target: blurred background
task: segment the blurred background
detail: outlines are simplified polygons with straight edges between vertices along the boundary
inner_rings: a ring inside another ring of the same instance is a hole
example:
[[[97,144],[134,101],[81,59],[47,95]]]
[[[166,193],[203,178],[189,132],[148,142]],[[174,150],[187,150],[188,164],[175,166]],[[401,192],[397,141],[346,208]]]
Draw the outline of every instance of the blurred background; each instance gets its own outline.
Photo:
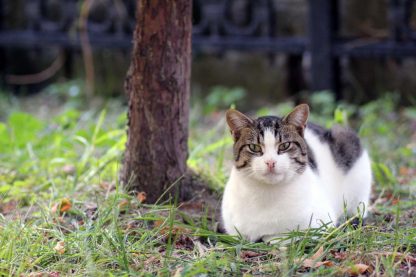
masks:
[[[374,160],[373,168],[380,182],[394,183],[392,178],[402,166],[408,168],[416,152],[416,31],[416,8],[412,0],[368,0],[364,3],[358,0],[193,0],[193,39],[188,167],[210,176],[217,187],[222,187],[228,175],[232,142],[224,120],[224,111],[232,105],[243,111],[256,116],[272,114],[284,115],[298,102],[308,102],[312,110],[311,120],[330,128],[334,124],[347,124],[358,131]],[[129,66],[135,22],[136,0],[0,0],[0,159],[0,168],[27,168],[28,172],[33,172],[33,158],[36,154],[45,170],[52,170],[49,161],[53,160],[58,171],[67,165],[76,166],[78,175],[87,170],[86,175],[104,171],[112,177],[117,176],[125,142],[127,102],[123,84]]]
[[[407,106],[415,104],[416,72],[416,18],[414,1],[384,0],[369,0],[364,2],[357,0],[319,1],[295,0],[193,0],[193,25],[192,101],[199,100],[224,108],[231,103],[237,103],[243,109],[255,109],[289,99],[300,101],[315,91],[332,91],[332,97],[356,104],[366,103],[388,93],[393,95],[398,103]],[[64,103],[67,98],[81,98],[80,104],[117,98],[124,101],[123,82],[129,65],[135,19],[135,0],[94,0],[88,1],[62,0],[0,0],[0,73],[1,101],[0,108],[5,109],[14,101],[30,96],[48,95],[39,102],[56,101]],[[52,98],[50,93],[61,95]]]
[[[104,271],[114,275],[143,275],[143,271],[157,276],[232,275],[281,275],[310,274],[316,276],[342,275],[415,276],[416,222],[416,1],[408,0],[193,0],[192,74],[187,167],[203,178],[218,197],[205,199],[208,205],[199,201],[178,204],[178,210],[162,201],[156,206],[147,205],[146,194],[128,195],[122,191],[119,180],[127,138],[127,100],[123,85],[131,59],[137,0],[0,0],[0,276],[102,276]],[[307,102],[311,108],[310,120],[328,128],[335,124],[346,125],[356,130],[371,158],[374,181],[368,226],[353,228],[343,225],[330,233],[296,232],[287,247],[247,243],[219,235],[216,215],[207,207],[219,207],[218,202],[233,165],[232,140],[225,119],[225,112],[231,105],[251,116],[286,115],[298,102]],[[203,190],[194,192],[196,199],[205,197]],[[313,259],[313,268],[299,265]],[[357,274],[357,265],[367,267]],[[165,132],[166,119],[159,124]],[[180,178],[169,187],[179,184]],[[166,142],[172,137],[166,133]]]

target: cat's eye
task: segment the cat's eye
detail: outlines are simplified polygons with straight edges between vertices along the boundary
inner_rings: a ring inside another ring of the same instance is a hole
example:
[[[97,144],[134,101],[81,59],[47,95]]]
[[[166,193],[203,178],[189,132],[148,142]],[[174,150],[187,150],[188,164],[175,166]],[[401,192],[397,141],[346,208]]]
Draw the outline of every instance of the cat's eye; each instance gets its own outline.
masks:
[[[288,150],[291,144],[290,142],[286,142],[281,144],[280,144],[278,149],[282,152]]]
[[[258,153],[262,151],[261,146],[257,144],[249,144],[248,146],[250,150],[251,151],[255,153]]]

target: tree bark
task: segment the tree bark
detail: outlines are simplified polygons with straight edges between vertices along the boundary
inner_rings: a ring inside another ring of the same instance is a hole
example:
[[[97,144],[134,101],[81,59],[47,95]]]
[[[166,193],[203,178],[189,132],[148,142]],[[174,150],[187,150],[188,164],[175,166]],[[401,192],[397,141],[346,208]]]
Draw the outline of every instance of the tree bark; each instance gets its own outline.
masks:
[[[180,179],[186,172],[189,106],[190,84],[192,17],[192,0],[137,0],[137,23],[134,35],[134,45],[131,63],[125,83],[125,89],[129,98],[127,142],[121,178],[126,189],[131,192],[145,192],[147,196],[147,202],[154,203],[172,184]],[[175,190],[171,190],[166,195],[172,194]]]

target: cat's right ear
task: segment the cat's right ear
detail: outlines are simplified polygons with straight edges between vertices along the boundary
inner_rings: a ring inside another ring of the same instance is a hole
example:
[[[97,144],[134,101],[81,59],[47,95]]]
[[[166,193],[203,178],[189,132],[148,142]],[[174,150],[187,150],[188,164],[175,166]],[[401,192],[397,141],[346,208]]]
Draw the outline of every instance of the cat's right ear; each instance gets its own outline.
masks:
[[[235,141],[237,141],[239,138],[241,134],[241,130],[245,128],[252,127],[254,122],[252,119],[240,112],[234,109],[231,109],[227,111],[226,116],[227,123],[229,127]]]
[[[294,126],[298,129],[301,135],[303,136],[306,126],[309,115],[309,106],[306,104],[300,104],[294,108],[292,112],[291,112],[283,118],[283,122],[285,122]]]

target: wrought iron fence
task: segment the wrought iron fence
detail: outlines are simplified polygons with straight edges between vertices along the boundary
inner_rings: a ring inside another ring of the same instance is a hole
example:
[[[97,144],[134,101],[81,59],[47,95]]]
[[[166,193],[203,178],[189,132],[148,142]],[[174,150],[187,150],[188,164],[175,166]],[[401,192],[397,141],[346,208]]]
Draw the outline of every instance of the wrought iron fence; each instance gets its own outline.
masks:
[[[339,34],[339,27],[341,23],[339,0],[307,0],[308,17],[305,21],[307,34],[298,37],[279,35],[277,31],[277,16],[274,6],[277,1],[269,0],[194,0],[193,49],[197,52],[223,52],[228,50],[265,52],[270,53],[284,53],[296,58],[308,52],[311,58],[311,77],[309,89],[313,91],[329,89],[335,92],[340,92],[340,58],[345,57],[393,57],[416,56],[416,34],[411,25],[411,13],[414,0],[389,0],[389,14],[390,34],[382,38],[360,38],[344,37]],[[132,46],[132,35],[135,24],[135,0],[109,0],[91,1],[91,7],[84,5],[89,1],[67,0],[30,0],[14,1],[0,0],[0,48],[15,47],[28,48],[50,46],[57,46],[67,49],[76,49],[81,47],[81,34],[88,34],[89,42],[93,47],[128,49]],[[23,15],[21,21],[17,24],[8,20],[17,13]],[[301,59],[294,58],[294,63],[300,63]]]

